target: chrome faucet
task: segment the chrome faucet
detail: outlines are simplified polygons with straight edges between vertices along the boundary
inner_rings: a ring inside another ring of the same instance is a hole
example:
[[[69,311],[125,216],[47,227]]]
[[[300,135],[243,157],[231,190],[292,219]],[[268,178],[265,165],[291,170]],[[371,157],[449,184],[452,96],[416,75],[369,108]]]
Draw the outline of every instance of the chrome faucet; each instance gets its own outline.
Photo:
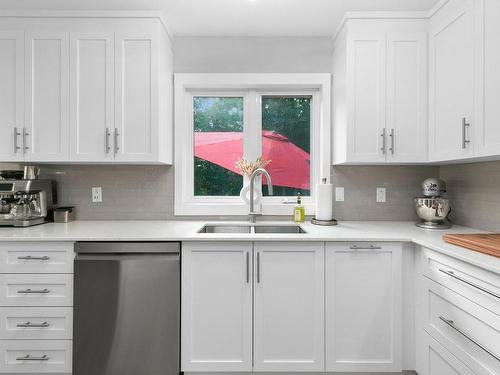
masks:
[[[263,174],[266,176],[267,183],[268,187],[268,191],[269,195],[273,195],[272,179],[270,175],[266,169],[262,168],[257,168],[252,174],[250,178],[250,191],[249,214],[249,219],[251,223],[256,223],[256,216],[261,215],[261,213],[254,212],[254,188],[255,178]]]

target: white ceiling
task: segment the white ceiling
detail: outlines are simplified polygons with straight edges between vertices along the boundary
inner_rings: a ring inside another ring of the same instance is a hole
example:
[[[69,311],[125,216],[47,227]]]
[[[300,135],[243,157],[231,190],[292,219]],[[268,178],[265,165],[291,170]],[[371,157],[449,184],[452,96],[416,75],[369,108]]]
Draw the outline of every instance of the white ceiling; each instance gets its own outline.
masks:
[[[252,1],[248,0],[0,0],[0,9],[18,9],[29,10],[33,9],[54,10],[162,10],[174,35],[183,36],[332,36],[346,11],[427,11],[439,0],[256,0]]]

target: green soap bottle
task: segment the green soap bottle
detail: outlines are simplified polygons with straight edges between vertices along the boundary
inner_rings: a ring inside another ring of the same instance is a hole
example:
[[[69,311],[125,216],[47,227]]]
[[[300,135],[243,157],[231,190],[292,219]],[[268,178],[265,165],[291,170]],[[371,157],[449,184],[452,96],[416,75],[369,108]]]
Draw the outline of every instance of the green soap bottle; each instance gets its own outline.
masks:
[[[301,203],[301,199],[300,192],[297,196],[297,203],[295,207],[294,206],[293,217],[293,221],[297,223],[303,223],[305,218],[305,208]]]

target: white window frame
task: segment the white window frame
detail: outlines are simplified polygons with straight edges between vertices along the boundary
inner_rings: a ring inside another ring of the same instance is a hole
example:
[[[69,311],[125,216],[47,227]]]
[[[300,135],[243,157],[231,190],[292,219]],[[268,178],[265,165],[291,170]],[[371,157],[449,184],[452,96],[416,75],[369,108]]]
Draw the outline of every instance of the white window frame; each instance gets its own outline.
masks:
[[[261,124],[261,105],[249,105],[249,103],[258,101],[262,95],[311,95],[311,196],[302,198],[306,211],[306,215],[314,215],[314,205],[315,185],[325,178],[330,182],[331,151],[330,146],[331,122],[330,118],[331,96],[331,75],[318,73],[310,74],[178,74],[174,74],[175,113],[175,215],[248,215],[249,207],[238,197],[194,196],[194,163],[193,96],[235,96],[244,98],[244,123]],[[260,138],[257,133],[261,131],[257,126],[244,126],[244,156],[253,161],[261,153]],[[262,215],[291,215],[293,205],[285,204],[285,197],[262,197]],[[260,139],[257,143],[249,139]],[[251,108],[259,108],[252,112]]]

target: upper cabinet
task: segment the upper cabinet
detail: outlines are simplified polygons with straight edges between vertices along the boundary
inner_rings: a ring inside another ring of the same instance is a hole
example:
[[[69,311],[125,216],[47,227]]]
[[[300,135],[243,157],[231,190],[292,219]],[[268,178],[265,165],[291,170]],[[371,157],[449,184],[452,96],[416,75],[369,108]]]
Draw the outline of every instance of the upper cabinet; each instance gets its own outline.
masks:
[[[429,96],[430,100],[429,123],[430,135],[429,140],[430,160],[437,161],[466,158],[473,156],[473,132],[470,126],[475,126],[474,115],[474,22],[472,1],[468,1],[464,5],[444,16],[438,15],[435,20],[431,20],[431,24],[429,32],[430,46],[430,85]]]
[[[68,80],[69,74],[69,32],[55,32],[37,31],[35,32],[27,32],[25,40],[26,84],[25,96],[26,100],[25,111],[25,123],[21,134],[24,151],[24,160],[35,161],[64,161],[69,159],[69,121],[68,114],[69,84]]]
[[[104,18],[83,15],[72,19],[70,24],[65,18],[50,19],[38,18],[2,19],[0,26],[0,73],[2,78],[0,113],[0,161],[67,162],[163,164],[172,164],[172,59],[171,42],[159,17],[150,15],[143,18],[114,17]]]
[[[474,129],[474,152],[476,156],[481,157],[496,156],[500,155],[500,128],[499,124],[500,114],[500,107],[497,102],[500,95],[500,51],[499,47],[500,41],[500,2],[497,0],[477,0],[476,5],[477,9],[475,13],[476,17],[476,29],[479,36],[475,55],[477,59],[476,64],[477,68],[475,76],[478,83],[476,86],[476,100],[477,112],[475,118],[477,124]]]
[[[23,150],[20,141],[21,132],[24,126],[24,33],[19,31],[0,31],[0,136],[0,160],[5,161],[18,161],[23,159]]]
[[[498,22],[500,15],[500,2],[493,0],[451,0],[430,19],[429,33],[430,43],[430,111],[429,115],[430,135],[430,161],[438,161],[498,159],[500,155],[500,128],[498,124],[500,109],[497,103],[500,92],[500,53],[498,47],[500,40],[500,26]]]
[[[414,20],[408,24],[399,20],[349,20],[338,35],[335,42],[333,73],[333,111],[334,125],[333,138],[334,164],[387,163],[404,163],[421,162],[427,160],[427,127],[426,123],[427,103],[427,41],[424,20]]]

